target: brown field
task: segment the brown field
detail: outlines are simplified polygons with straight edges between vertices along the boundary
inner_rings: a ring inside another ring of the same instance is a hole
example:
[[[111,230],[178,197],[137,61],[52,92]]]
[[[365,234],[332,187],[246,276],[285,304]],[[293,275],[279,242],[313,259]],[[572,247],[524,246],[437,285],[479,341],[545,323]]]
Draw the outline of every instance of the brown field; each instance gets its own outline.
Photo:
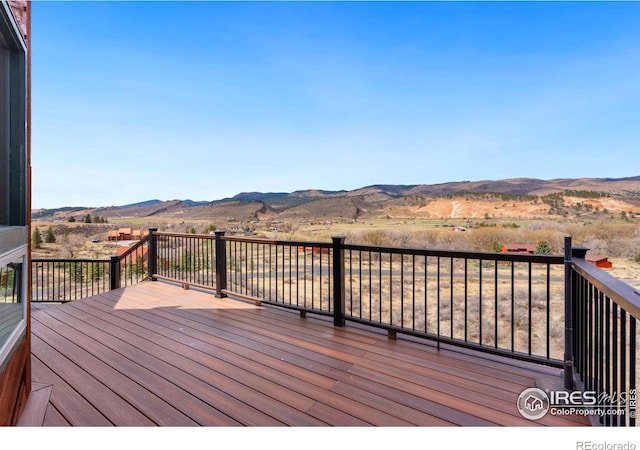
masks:
[[[496,181],[468,182],[410,186],[373,186],[347,192],[300,191],[286,195],[247,193],[231,200],[194,205],[179,200],[146,202],[121,207],[55,210],[44,220],[34,220],[44,239],[46,230],[51,226],[56,237],[56,243],[46,243],[32,252],[35,258],[105,258],[115,254],[119,245],[129,245],[129,242],[107,242],[108,231],[123,227],[145,230],[154,226],[161,231],[207,233],[213,228],[235,234],[274,239],[329,242],[332,236],[345,235],[347,243],[393,247],[471,251],[489,251],[505,244],[537,244],[547,242],[554,253],[562,254],[565,236],[572,236],[573,245],[588,247],[591,253],[609,258],[614,264],[607,272],[640,290],[640,177],[619,180],[581,179],[535,180],[526,178]],[[87,215],[107,218],[108,224],[67,222],[70,217],[80,220]],[[496,192],[517,192],[526,194],[496,194]],[[550,193],[557,197],[542,197]],[[451,231],[457,227],[466,231]]]
[[[640,290],[640,262],[636,261],[640,252],[640,222],[616,221],[594,221],[525,219],[493,220],[486,223],[471,220],[403,218],[381,218],[352,221],[340,219],[309,221],[270,221],[211,220],[205,219],[193,220],[157,217],[109,219],[109,224],[93,224],[43,221],[35,220],[32,226],[39,229],[44,240],[47,228],[51,226],[56,237],[56,243],[44,243],[32,252],[35,258],[105,258],[116,253],[118,245],[129,245],[129,242],[107,242],[107,232],[124,226],[144,230],[155,226],[161,231],[203,233],[206,228],[213,226],[220,230],[235,230],[234,234],[245,234],[241,230],[247,229],[252,236],[288,240],[329,242],[332,236],[346,236],[346,243],[381,246],[474,251],[488,251],[491,244],[536,244],[542,241],[549,241],[554,253],[562,254],[565,236],[571,236],[573,244],[588,247],[592,253],[607,257],[614,265],[606,271]],[[451,231],[454,226],[466,227],[467,231]]]

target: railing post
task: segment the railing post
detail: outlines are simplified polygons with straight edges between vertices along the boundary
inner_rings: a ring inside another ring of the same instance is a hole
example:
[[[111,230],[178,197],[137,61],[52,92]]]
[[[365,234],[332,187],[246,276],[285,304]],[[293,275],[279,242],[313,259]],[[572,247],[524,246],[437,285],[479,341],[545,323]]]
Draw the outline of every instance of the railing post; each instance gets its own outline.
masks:
[[[120,280],[120,260],[119,256],[111,256],[110,259],[110,290],[118,289],[121,285]]]
[[[332,237],[333,245],[333,309],[334,325],[340,327],[345,326],[344,312],[345,314],[345,275],[344,252],[343,246],[346,238],[343,236]]]
[[[215,262],[216,270],[216,297],[221,298],[228,296],[222,291],[227,289],[226,258],[226,243],[221,239],[225,233],[224,231],[215,231],[215,250],[216,264]]]
[[[148,276],[151,281],[156,281],[155,275],[157,271],[157,235],[155,234],[158,230],[158,228],[149,228],[148,255]]]
[[[565,331],[564,354],[564,388],[567,390],[573,390],[573,303],[572,262],[572,248],[571,237],[565,237],[564,242],[564,264],[565,286]]]

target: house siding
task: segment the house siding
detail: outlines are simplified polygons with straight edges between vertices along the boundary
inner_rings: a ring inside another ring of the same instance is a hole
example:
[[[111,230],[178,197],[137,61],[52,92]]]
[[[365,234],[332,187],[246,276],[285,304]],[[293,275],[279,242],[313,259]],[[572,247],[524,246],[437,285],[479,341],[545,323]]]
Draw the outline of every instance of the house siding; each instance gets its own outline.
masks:
[[[4,369],[0,374],[0,426],[15,425],[20,416],[29,395],[31,386],[30,377],[30,370],[26,370],[30,360],[30,343],[27,338],[28,332],[15,350]]]
[[[31,390],[30,341],[30,292],[27,287],[26,297],[22,299],[26,304],[26,329],[11,348],[6,358],[0,362],[0,426],[15,425],[18,421],[27,401]],[[30,52],[31,4],[27,1],[8,1],[3,2],[8,8],[26,44],[25,62],[26,66],[26,144],[26,159],[20,163],[19,169],[22,173],[26,195],[26,207],[24,211],[25,217],[19,221],[26,225],[18,230],[6,229],[4,235],[4,243],[10,245],[13,238],[20,234],[17,244],[29,243],[30,235],[30,211],[31,207],[30,186],[30,140],[31,132],[30,81],[31,76],[30,69],[31,65]],[[26,263],[27,267],[26,274],[30,278],[30,254],[27,250]],[[31,285],[27,278],[27,286]]]

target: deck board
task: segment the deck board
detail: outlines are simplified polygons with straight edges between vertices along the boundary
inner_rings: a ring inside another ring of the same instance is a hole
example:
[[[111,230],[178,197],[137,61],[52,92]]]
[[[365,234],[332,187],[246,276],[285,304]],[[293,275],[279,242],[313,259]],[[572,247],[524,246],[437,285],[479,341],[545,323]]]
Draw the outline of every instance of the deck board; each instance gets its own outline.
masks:
[[[50,404],[46,411],[43,426],[48,427],[68,427],[70,424],[61,413]]]
[[[105,411],[99,411],[91,402],[91,394],[84,395],[81,385],[77,391],[69,382],[81,383],[82,379],[76,375],[68,380],[64,378],[65,372],[63,368],[56,365],[56,359],[63,359],[63,356],[49,347],[42,345],[43,351],[51,351],[48,353],[38,352],[37,346],[36,339],[32,338],[32,380],[45,380],[53,385],[45,420],[45,425],[51,409],[55,409],[64,417],[68,424],[80,426],[106,426],[114,424],[108,418],[110,404],[106,403],[101,406]],[[41,361],[45,361],[53,367],[51,368]]]
[[[293,312],[227,298],[219,299],[208,293],[161,282],[147,282],[82,300],[32,311],[32,339],[33,381],[53,385],[44,426],[123,426],[233,426],[237,425],[258,426],[490,426],[589,425],[585,419],[572,417],[546,417],[534,423],[521,417],[516,408],[516,398],[523,389],[534,386],[536,376],[560,376],[559,370],[474,353],[442,349],[402,339],[389,340],[386,334],[353,326],[338,328],[325,318],[301,317]]]
[[[146,415],[154,415],[153,420],[168,423],[178,416],[171,405],[180,405],[185,415],[184,420],[179,420],[173,425],[190,425],[213,422],[218,425],[233,425],[238,423],[231,419],[189,393],[198,389],[192,384],[186,384],[185,389],[173,382],[170,377],[157,375],[160,373],[167,374],[173,366],[166,365],[154,371],[137,362],[146,360],[146,354],[141,352],[129,351],[130,343],[121,341],[114,341],[114,337],[93,327],[90,321],[86,322],[78,319],[63,311],[52,311],[50,317],[66,324],[74,329],[67,329],[64,335],[69,339],[80,343],[80,346],[95,355],[103,361],[108,361],[116,374],[108,370],[101,369],[101,376],[110,383],[119,383],[117,388],[122,389],[122,380],[117,379],[124,374],[131,380],[129,402],[139,402],[144,408],[149,410]],[[147,383],[160,389],[154,390],[155,394],[149,393],[146,388]],[[189,381],[181,371],[179,381]],[[87,338],[90,333],[95,340]],[[43,320],[43,316],[38,319]]]
[[[314,400],[299,395],[289,389],[284,388],[279,384],[271,382],[264,374],[259,372],[260,368],[256,363],[251,371],[242,366],[239,356],[211,345],[204,341],[195,341],[190,337],[165,328],[162,334],[153,332],[148,329],[139,328],[137,332],[129,333],[124,329],[119,333],[126,333],[129,341],[144,349],[145,353],[153,356],[158,359],[165,359],[172,364],[178,365],[188,373],[196,374],[202,379],[217,378],[216,386],[225,387],[226,392],[232,392],[239,398],[255,407],[262,403],[265,413],[276,414],[282,414],[282,420],[290,421],[289,415],[295,414],[296,408],[303,411],[312,406]],[[282,404],[276,404],[262,392],[267,392],[278,397]],[[181,382],[179,373],[172,382]],[[139,339],[142,334],[147,336],[145,340]],[[310,421],[309,425],[319,424],[315,421]],[[252,385],[251,389],[247,389],[246,385]],[[137,314],[149,314],[144,311]],[[129,328],[135,331],[135,326]],[[297,420],[306,420],[303,417]],[[293,410],[288,406],[294,406]],[[252,363],[251,359],[246,362]]]

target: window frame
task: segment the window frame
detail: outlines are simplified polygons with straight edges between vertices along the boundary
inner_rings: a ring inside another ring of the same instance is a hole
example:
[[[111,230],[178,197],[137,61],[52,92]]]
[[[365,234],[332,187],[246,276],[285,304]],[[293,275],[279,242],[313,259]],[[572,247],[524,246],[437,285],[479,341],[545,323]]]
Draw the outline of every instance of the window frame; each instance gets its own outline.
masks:
[[[8,50],[8,90],[5,94],[5,99],[9,104],[7,109],[8,115],[8,124],[6,132],[9,136],[8,148],[0,148],[0,152],[6,152],[5,157],[8,165],[0,175],[9,179],[0,185],[0,201],[6,205],[0,208],[0,226],[27,226],[27,218],[28,191],[27,182],[27,77],[26,56],[27,48],[25,42],[9,6],[6,2],[0,2],[0,32]]]
[[[22,319],[14,326],[14,330],[10,333],[6,341],[0,344],[0,371],[5,367],[16,346],[26,334],[27,326],[27,282],[28,274],[27,253],[28,247],[26,244],[1,255],[0,256],[0,267],[4,267],[11,263],[21,259],[22,261],[22,272],[20,291],[20,303],[22,306]]]
[[[22,342],[28,331],[28,314],[30,267],[29,236],[29,216],[28,205],[29,201],[27,119],[28,92],[27,87],[27,44],[7,1],[0,1],[0,32],[3,42],[2,47],[8,51],[6,72],[1,75],[9,79],[0,87],[5,91],[2,100],[4,104],[0,106],[8,113],[7,120],[0,124],[3,134],[8,134],[8,140],[2,143],[0,149],[4,154],[6,166],[1,169],[0,177],[4,178],[0,187],[0,201],[4,204],[0,209],[0,268],[21,259],[22,265],[22,273],[20,290],[21,318],[3,343],[0,343],[0,373],[4,370],[18,345]]]

